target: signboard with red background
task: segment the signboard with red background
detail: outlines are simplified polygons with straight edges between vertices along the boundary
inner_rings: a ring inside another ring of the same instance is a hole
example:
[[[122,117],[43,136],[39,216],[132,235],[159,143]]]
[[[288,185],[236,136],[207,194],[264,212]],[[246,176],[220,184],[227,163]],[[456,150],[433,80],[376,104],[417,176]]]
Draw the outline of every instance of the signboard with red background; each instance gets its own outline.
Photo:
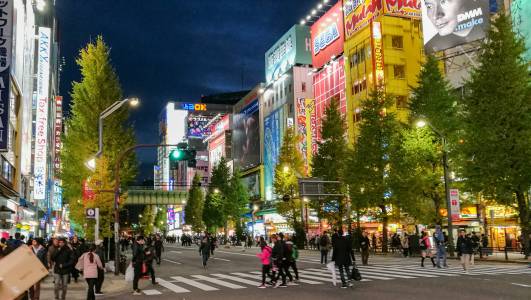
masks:
[[[320,68],[329,61],[332,56],[337,56],[343,52],[344,36],[344,27],[342,7],[341,1],[339,1],[334,6],[314,23],[311,27],[312,53],[312,63],[315,68]]]
[[[343,6],[344,10],[345,28],[345,39],[348,39],[355,35],[355,33],[371,23],[375,18],[383,14],[391,16],[421,19],[421,4],[420,0],[345,0]]]

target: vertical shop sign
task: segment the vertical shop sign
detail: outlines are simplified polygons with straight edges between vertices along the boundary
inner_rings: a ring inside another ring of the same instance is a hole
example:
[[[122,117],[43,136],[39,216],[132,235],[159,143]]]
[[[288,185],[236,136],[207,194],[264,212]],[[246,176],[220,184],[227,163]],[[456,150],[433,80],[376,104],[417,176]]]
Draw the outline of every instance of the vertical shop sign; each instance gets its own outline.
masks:
[[[10,71],[12,51],[13,15],[13,0],[0,1],[0,151],[9,151],[9,122],[10,100]]]
[[[54,160],[54,164],[55,174],[59,174],[61,165],[60,155],[62,144],[61,145],[62,123],[63,112],[62,109],[62,96],[56,96],[55,99],[56,105],[55,128],[55,146],[54,153],[55,151]]]
[[[456,221],[460,220],[460,210],[459,197],[459,193],[458,189],[451,189],[449,190],[450,194],[450,201],[451,217],[452,221]]]
[[[373,76],[375,84],[375,87],[379,89],[383,89],[385,81],[384,74],[384,61],[383,54],[382,33],[381,22],[372,22],[371,29],[373,49]]]
[[[38,35],[39,39],[38,48],[38,63],[37,86],[37,106],[35,136],[34,177],[34,199],[39,200],[44,200],[46,195],[46,176],[47,154],[48,114],[49,75],[50,67],[50,38],[51,32],[50,28],[39,27]]]

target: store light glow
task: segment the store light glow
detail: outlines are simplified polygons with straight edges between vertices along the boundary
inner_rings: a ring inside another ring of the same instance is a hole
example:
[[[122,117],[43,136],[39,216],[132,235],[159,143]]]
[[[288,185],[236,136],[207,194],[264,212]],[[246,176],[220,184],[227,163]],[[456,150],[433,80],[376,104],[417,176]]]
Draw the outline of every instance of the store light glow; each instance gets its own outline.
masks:
[[[300,23],[300,25],[303,25],[307,22],[305,20],[301,20]]]
[[[317,9],[316,11],[315,9],[311,11],[311,15],[315,15],[317,13]]]
[[[309,14],[306,18],[306,20],[310,20],[311,16]]]
[[[317,8],[320,9],[322,8],[323,4],[319,3],[321,4],[318,4]]]

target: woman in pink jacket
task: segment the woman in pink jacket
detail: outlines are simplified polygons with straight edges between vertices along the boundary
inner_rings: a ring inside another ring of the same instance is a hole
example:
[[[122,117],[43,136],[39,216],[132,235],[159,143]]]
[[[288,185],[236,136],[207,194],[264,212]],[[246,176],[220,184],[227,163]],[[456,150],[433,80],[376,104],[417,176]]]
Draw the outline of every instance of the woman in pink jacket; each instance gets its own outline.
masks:
[[[96,248],[96,245],[91,245],[88,252],[84,253],[79,259],[76,267],[82,266],[83,275],[86,280],[88,285],[87,300],[95,300],[94,288],[96,284],[98,276],[98,269],[103,270],[103,266],[99,257],[95,252]]]
[[[420,239],[419,240],[419,247],[421,251],[421,267],[424,267],[424,261],[427,255],[428,258],[429,256],[434,268],[436,265],[434,259],[431,253],[431,243],[428,234],[428,232],[424,231],[422,231],[422,235]]]
[[[261,236],[260,241],[261,252],[257,253],[257,257],[259,257],[261,261],[262,265],[262,284],[257,288],[266,288],[265,282],[266,278],[266,275],[270,277],[271,278],[270,270],[271,268],[271,260],[272,248],[268,246],[263,237],[262,238]]]

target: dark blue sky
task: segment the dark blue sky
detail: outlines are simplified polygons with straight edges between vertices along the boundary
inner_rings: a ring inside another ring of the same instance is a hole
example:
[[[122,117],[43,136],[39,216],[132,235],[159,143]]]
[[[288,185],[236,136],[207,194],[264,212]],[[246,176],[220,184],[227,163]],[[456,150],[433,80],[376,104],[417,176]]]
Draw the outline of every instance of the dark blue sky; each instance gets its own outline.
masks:
[[[67,63],[62,74],[61,91],[68,102],[72,81],[80,81],[80,74],[75,59],[80,49],[91,39],[101,34],[111,49],[111,58],[120,79],[125,96],[132,95],[140,97],[142,101],[141,107],[131,115],[139,143],[158,143],[158,116],[167,100],[197,100],[201,95],[242,90],[242,66],[244,76],[243,89],[247,89],[264,80],[264,53],[281,35],[302,18],[317,4],[319,0],[146,0],[57,0],[56,14],[60,25],[61,51]],[[146,150],[138,155],[142,162],[142,178],[151,177],[152,164],[156,158],[154,150]]]

